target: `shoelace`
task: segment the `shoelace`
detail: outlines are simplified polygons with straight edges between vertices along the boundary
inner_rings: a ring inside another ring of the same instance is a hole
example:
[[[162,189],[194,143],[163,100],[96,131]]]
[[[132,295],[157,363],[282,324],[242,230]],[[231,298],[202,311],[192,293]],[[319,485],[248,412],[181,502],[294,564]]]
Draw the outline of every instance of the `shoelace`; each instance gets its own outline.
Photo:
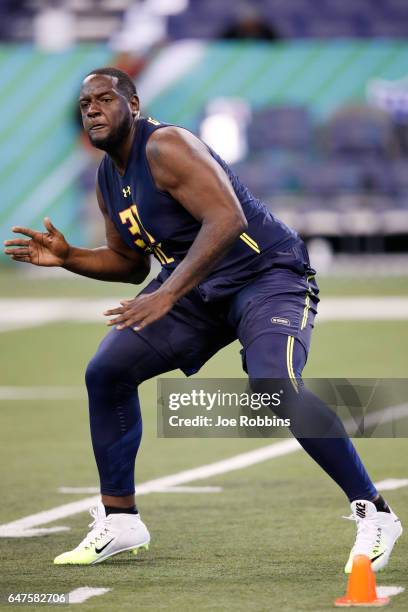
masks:
[[[106,534],[109,532],[105,524],[105,518],[98,518],[98,507],[96,506],[89,510],[90,514],[94,520],[88,525],[91,527],[91,531],[87,535],[81,543],[81,547],[88,549],[93,545]]]
[[[348,516],[343,516],[344,519],[355,521],[357,525],[357,533],[355,543],[353,547],[353,550],[357,548],[362,552],[366,552],[368,554],[376,553],[378,551],[381,541],[382,528],[376,524],[376,517],[361,519],[352,515]]]
[[[99,507],[95,506],[91,508],[90,508],[89,512],[91,516],[94,520],[88,526],[92,528],[93,527],[98,525],[98,523],[101,523],[101,525],[104,521],[104,519],[99,519],[98,521],[98,508]]]

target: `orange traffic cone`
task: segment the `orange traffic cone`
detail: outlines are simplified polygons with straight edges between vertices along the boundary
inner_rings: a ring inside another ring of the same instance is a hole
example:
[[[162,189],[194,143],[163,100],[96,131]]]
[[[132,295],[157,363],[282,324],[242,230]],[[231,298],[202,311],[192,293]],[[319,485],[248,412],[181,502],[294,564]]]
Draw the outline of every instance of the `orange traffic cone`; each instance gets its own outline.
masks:
[[[352,571],[349,578],[347,592],[345,596],[335,600],[335,606],[343,607],[362,606],[382,606],[387,605],[390,601],[388,597],[377,597],[376,588],[376,581],[374,573],[372,569],[370,559],[364,555],[356,555],[353,560]]]

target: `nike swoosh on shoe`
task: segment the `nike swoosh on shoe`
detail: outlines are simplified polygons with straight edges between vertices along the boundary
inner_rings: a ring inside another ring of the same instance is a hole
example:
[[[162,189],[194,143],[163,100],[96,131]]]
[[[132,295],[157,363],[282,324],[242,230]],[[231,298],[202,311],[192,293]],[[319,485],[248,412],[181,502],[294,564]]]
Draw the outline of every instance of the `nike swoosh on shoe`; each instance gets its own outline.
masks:
[[[112,539],[99,549],[95,547],[95,553],[100,554],[112,541],[116,538],[112,538]]]
[[[381,553],[371,559],[371,563],[372,563],[378,559],[385,554],[384,553],[384,552]]]

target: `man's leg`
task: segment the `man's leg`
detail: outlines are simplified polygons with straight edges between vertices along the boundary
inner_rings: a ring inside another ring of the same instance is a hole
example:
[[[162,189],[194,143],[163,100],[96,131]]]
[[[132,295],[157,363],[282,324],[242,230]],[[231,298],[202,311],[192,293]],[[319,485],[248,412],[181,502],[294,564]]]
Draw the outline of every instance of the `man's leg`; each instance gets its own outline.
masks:
[[[86,377],[89,399],[90,423],[93,448],[100,478],[102,501],[108,513],[116,510],[134,512],[134,467],[142,433],[142,420],[137,389],[142,382],[163,373],[179,368],[187,374],[197,371],[208,358],[233,339],[223,329],[219,317],[215,318],[201,298],[199,292],[194,290],[179,300],[166,316],[138,332],[129,329],[119,330],[113,329],[102,341],[96,353],[87,368]],[[162,280],[160,275],[142,290],[140,294],[147,294],[160,288]]]
[[[138,385],[148,379],[178,367],[188,374],[198,371],[205,361],[234,338],[233,332],[224,329],[222,317],[213,315],[197,292],[181,299],[166,316],[137,332],[127,329],[119,331],[114,329],[105,337],[88,367],[86,377],[89,399],[90,422],[93,447],[100,478],[102,501],[91,513],[94,518],[93,529],[75,549],[61,555],[53,561],[57,564],[93,564],[124,550],[134,550],[149,543],[150,536],[136,509],[134,495],[134,467],[142,433],[142,421],[137,391]],[[155,279],[143,292],[154,290],[160,283]]]
[[[387,563],[394,543],[402,532],[400,522],[377,491],[344,428],[340,420],[320,399],[305,388],[301,383],[301,375],[306,359],[306,352],[300,341],[290,336],[276,333],[262,335],[255,339],[246,350],[246,364],[252,389],[263,392],[274,382],[270,379],[279,379],[279,384],[284,386],[284,399],[281,410],[273,409],[279,416],[291,418],[292,430],[299,442],[306,451],[344,491],[349,498],[355,520],[364,524],[359,528],[356,541],[345,568],[346,572],[350,572],[354,554],[367,554],[372,560],[373,570],[382,569]],[[324,437],[303,437],[311,425],[314,432],[317,424]],[[327,431],[333,436],[327,438]]]
[[[60,555],[54,560],[54,564],[94,564],[120,552],[132,550],[136,553],[139,548],[148,546],[150,536],[137,511],[134,494],[135,490],[134,476],[135,462],[142,435],[142,420],[137,390],[140,383],[151,377],[172,369],[168,361],[154,350],[137,334],[129,329],[118,331],[114,329],[105,337],[87,368],[86,377],[89,399],[90,422],[92,442],[100,479],[102,499],[90,512],[94,519],[91,530],[76,548]]]
[[[134,493],[135,489],[134,472],[135,461],[142,435],[142,418],[138,394],[138,386],[144,381],[157,375],[173,369],[167,361],[153,349],[136,333],[130,329],[118,330],[114,329],[105,337],[88,366],[86,373],[86,381],[89,398],[90,425],[93,448],[100,479],[102,502],[107,509],[107,513],[112,512],[114,508],[132,512],[135,505]]]
[[[283,406],[290,406],[292,429],[299,442],[306,451],[335,481],[343,490],[351,502],[357,499],[375,500],[378,494],[340,420],[318,397],[300,385],[302,371],[306,360],[305,350],[299,341],[283,334],[265,334],[254,340],[246,352],[246,361],[249,377],[253,382],[253,386],[265,388],[268,384],[268,379],[281,379],[285,389]],[[320,431],[325,437],[302,437],[302,432],[307,434],[308,430],[312,432]],[[289,353],[291,357],[291,364],[288,363],[288,342],[290,347],[293,342],[293,348]],[[292,382],[299,387],[297,391]],[[292,365],[292,372],[287,370]],[[333,437],[327,438],[329,432]]]

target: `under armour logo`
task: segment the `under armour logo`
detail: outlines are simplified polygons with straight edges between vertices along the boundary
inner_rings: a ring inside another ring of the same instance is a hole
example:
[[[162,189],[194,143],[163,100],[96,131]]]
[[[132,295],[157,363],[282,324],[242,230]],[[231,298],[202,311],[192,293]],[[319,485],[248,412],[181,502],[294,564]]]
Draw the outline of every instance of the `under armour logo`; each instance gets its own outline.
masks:
[[[131,187],[128,185],[127,187],[122,189],[123,194],[125,198],[126,198],[131,195]]]

